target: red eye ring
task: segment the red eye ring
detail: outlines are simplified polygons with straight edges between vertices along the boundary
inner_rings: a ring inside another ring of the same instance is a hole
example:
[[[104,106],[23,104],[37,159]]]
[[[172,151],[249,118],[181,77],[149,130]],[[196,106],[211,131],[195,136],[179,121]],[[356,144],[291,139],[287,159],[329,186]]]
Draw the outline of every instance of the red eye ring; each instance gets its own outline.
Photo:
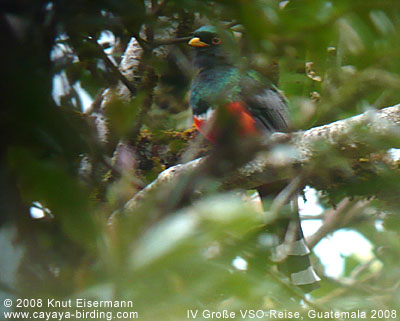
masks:
[[[222,40],[221,42],[221,38],[215,37],[214,36],[211,40],[211,42],[213,45],[217,45],[221,44]]]

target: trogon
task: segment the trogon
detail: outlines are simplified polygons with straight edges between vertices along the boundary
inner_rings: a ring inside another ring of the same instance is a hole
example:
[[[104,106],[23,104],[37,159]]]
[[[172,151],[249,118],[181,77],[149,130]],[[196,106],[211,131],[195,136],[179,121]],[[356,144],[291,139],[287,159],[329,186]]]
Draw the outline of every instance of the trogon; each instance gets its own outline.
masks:
[[[234,63],[223,44],[224,39],[232,39],[226,30],[226,36],[221,38],[214,26],[203,26],[195,31],[188,44],[194,48],[193,64],[198,71],[192,81],[190,92],[190,105],[192,109],[194,125],[211,142],[218,140],[219,130],[215,121],[217,108],[225,108],[227,112],[232,113],[237,123],[236,127],[240,135],[267,135],[277,131],[287,131],[289,122],[287,105],[284,98],[271,82],[264,81],[252,70],[243,71]],[[280,245],[276,246],[274,250],[273,260],[278,264],[279,269],[287,275],[292,283],[307,292],[317,288],[320,280],[310,263],[309,256],[310,252],[305,242],[300,223],[299,215],[297,210],[295,218],[282,218],[279,222],[278,234]],[[266,186],[261,186],[257,189],[262,199],[272,192]],[[288,238],[288,232],[292,233]]]

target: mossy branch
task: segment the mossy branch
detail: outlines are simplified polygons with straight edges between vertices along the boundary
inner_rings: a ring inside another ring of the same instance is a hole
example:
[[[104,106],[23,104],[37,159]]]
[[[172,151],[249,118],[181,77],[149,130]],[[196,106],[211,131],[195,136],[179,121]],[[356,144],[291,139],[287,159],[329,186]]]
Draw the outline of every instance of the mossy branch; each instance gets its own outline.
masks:
[[[365,136],[379,138],[389,137],[400,138],[400,104],[377,111],[369,111],[359,115],[322,126],[289,134],[284,140],[289,141],[285,144],[292,150],[283,158],[275,156],[273,151],[261,152],[253,160],[222,179],[220,189],[227,190],[238,188],[251,189],[261,185],[275,181],[279,172],[279,179],[291,179],[301,171],[305,183],[316,182],[324,184],[316,170],[316,166],[322,166],[318,159],[326,152],[318,148],[323,145],[343,153],[348,159],[356,161],[363,159],[369,154],[382,152],[382,144],[373,144],[365,140]],[[203,164],[207,158],[205,157],[171,167],[162,172],[156,180],[140,191],[126,204],[125,209],[131,211],[144,199],[157,190],[167,188]],[[274,133],[269,140],[269,145],[278,143],[282,141],[282,136],[287,134]],[[368,131],[368,135],[360,135],[360,128]],[[398,147],[394,143],[386,148]],[[330,170],[335,171],[335,168],[323,168]],[[395,142],[394,138],[391,142]]]

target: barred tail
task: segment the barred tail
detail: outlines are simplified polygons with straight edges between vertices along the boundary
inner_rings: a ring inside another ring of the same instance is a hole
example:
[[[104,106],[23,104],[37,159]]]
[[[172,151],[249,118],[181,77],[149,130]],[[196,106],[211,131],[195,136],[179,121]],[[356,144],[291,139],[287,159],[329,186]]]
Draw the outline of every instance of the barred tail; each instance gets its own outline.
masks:
[[[318,288],[320,279],[311,265],[309,256],[310,254],[310,250],[306,244],[300,222],[299,214],[297,208],[296,208],[292,217],[280,217],[268,226],[268,230],[272,233],[278,236],[279,241],[279,245],[274,248],[271,259],[277,264],[280,271],[290,278],[291,283],[299,287],[306,293]],[[262,199],[267,196],[264,192],[262,188],[258,189],[260,196]],[[297,198],[294,203],[297,205]]]
[[[281,238],[281,244],[276,247],[273,252],[272,260],[277,263],[280,271],[289,277],[291,283],[301,288],[306,293],[318,288],[320,279],[311,265],[309,256],[310,251],[305,242],[299,219],[295,219],[286,224],[286,231],[283,241]]]

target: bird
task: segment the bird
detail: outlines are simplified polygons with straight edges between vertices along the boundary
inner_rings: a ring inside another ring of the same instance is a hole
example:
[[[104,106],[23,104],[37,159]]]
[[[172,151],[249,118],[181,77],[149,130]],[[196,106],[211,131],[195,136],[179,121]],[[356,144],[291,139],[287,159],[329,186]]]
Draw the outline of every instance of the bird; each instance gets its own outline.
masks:
[[[188,45],[193,47],[193,64],[197,72],[193,78],[190,88],[189,104],[192,110],[194,125],[203,136],[214,144],[221,143],[219,135],[223,132],[216,122],[217,112],[222,109],[234,117],[235,127],[239,135],[247,137],[269,135],[275,132],[283,132],[288,130],[290,122],[286,100],[277,88],[271,82],[264,79],[254,71],[241,68],[229,54],[225,41],[235,44],[233,37],[227,30],[221,31],[214,26],[206,25],[194,31]],[[277,263],[279,269],[289,278],[290,282],[300,288],[305,292],[309,292],[319,287],[320,279],[312,267],[309,257],[310,251],[305,242],[298,211],[298,209],[294,218],[279,218],[275,227],[270,229],[278,232],[279,241],[273,251],[272,260]],[[256,188],[262,200],[268,197],[271,192],[268,185]]]

